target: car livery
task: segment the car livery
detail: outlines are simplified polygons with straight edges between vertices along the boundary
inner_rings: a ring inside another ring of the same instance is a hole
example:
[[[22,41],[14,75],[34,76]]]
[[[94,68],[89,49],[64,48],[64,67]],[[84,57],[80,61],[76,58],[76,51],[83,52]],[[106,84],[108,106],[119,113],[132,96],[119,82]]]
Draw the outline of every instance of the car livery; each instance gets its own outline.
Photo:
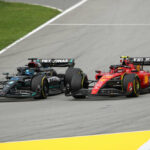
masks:
[[[18,67],[17,69],[17,73],[14,75],[9,75],[9,73],[4,73],[5,77],[6,75],[6,80],[4,81],[0,81],[0,96],[3,97],[27,97],[40,98],[44,99],[48,97],[46,96],[57,94],[64,92],[65,84],[65,73],[58,73],[52,68],[57,67],[64,67],[73,68],[75,64],[73,59],[45,59],[29,58],[30,61],[27,66],[23,67]]]
[[[149,93],[150,91],[150,72],[145,70],[144,71],[144,66],[150,66],[150,57],[136,57],[122,56],[120,62],[120,64],[116,65],[111,65],[109,68],[109,72],[103,72],[99,70],[96,71],[95,80],[88,80],[88,78],[86,74],[80,69],[78,69],[74,68],[74,72],[73,72],[71,81],[69,81],[66,87],[66,96],[70,96],[71,95],[76,98],[84,98],[87,96],[115,96],[124,95],[128,97],[136,97],[143,93]]]

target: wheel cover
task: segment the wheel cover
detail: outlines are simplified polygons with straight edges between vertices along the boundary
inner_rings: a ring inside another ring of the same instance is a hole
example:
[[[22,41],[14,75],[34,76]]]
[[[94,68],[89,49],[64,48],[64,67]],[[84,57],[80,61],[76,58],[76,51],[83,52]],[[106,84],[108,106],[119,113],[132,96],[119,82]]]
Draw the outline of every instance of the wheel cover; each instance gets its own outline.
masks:
[[[136,79],[134,81],[134,92],[136,95],[137,97],[139,95],[140,85],[139,81],[140,80]]]
[[[42,85],[42,94],[45,99],[47,97],[47,93],[46,92],[47,88],[45,84],[44,86],[44,80],[46,79],[45,75],[42,80],[41,87]]]
[[[136,80],[136,89],[139,90],[140,88],[140,84],[138,80]]]

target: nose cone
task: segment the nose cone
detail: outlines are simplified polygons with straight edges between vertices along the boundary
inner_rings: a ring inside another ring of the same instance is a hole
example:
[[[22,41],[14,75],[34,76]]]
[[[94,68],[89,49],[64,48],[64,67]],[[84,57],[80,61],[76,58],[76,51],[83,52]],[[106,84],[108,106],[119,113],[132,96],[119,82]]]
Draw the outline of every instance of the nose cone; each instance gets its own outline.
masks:
[[[100,89],[104,86],[107,81],[113,78],[113,75],[103,75],[105,76],[101,77],[92,90],[91,94],[95,95],[96,94],[97,94]]]

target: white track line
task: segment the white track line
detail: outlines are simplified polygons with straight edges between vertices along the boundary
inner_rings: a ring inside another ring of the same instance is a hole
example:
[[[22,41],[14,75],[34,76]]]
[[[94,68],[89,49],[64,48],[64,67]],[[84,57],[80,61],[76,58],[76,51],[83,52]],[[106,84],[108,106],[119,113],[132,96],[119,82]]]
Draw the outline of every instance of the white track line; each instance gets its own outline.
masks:
[[[150,26],[150,24],[50,24],[48,25],[55,26]]]
[[[35,33],[40,30],[47,26],[49,24],[53,22],[64,15],[71,11],[80,6],[89,0],[83,0],[81,1],[68,9],[63,12],[50,20],[40,26],[29,33],[16,41],[0,51],[0,55],[1,54],[7,51],[7,50],[23,40],[27,38]]]
[[[138,150],[150,150],[150,139],[149,141],[142,145]]]
[[[49,8],[55,9],[61,12],[63,12],[63,10],[59,8],[54,7],[49,5],[45,5],[36,3],[24,3],[27,4],[34,5],[41,6]]]

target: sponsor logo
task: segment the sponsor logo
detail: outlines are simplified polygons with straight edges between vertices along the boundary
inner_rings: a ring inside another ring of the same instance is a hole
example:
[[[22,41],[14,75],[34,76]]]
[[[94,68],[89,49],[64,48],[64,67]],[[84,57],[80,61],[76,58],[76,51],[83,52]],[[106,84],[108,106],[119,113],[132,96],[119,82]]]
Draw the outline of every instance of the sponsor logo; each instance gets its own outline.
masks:
[[[129,83],[128,84],[127,91],[130,92],[132,92],[133,88],[133,83],[131,82]]]
[[[9,80],[14,81],[18,81],[20,79],[17,77],[13,77]]]
[[[103,76],[100,80],[102,82],[106,81],[112,78],[112,75],[107,75]]]
[[[150,58],[145,58],[146,63],[147,62],[150,62]]]
[[[49,63],[53,60],[41,60],[42,63]]]
[[[10,84],[10,85],[14,83],[14,81],[9,81],[8,84]]]
[[[148,84],[149,82],[149,78],[147,74],[144,78],[144,84]]]
[[[48,78],[48,82],[50,83],[51,82],[59,82],[60,80],[60,78],[56,77],[50,77],[52,78]]]
[[[68,59],[51,59],[49,60],[42,60],[42,63],[68,63]]]
[[[143,62],[144,60],[144,58],[134,58],[133,61],[136,62]]]

